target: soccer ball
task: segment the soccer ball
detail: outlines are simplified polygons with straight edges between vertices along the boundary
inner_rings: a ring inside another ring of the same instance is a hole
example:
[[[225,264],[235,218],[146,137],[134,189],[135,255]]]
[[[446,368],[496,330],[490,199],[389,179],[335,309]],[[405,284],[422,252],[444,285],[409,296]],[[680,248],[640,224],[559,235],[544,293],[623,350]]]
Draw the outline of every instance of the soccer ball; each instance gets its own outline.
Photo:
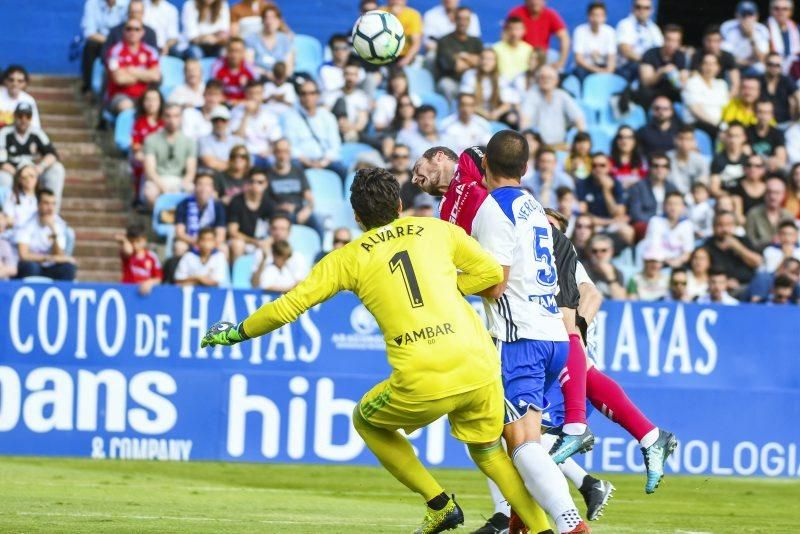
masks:
[[[393,14],[377,10],[373,10],[366,13],[357,20],[352,32],[352,45],[360,57],[373,64],[382,65],[395,61],[404,48],[405,42],[404,30],[400,22]]]

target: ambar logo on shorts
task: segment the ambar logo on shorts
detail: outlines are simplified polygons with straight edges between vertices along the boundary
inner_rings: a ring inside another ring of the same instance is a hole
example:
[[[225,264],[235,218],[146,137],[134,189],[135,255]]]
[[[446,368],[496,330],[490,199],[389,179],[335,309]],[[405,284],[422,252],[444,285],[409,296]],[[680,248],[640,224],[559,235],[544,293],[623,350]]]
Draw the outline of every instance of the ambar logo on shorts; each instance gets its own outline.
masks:
[[[443,323],[439,325],[423,327],[423,328],[402,334],[393,338],[395,342],[398,346],[405,344],[408,345],[416,342],[420,340],[426,340],[430,343],[434,343],[436,337],[455,333],[452,327],[451,323]]]
[[[361,304],[358,304],[352,311],[350,315],[350,325],[353,331],[349,333],[336,333],[331,336],[331,340],[337,349],[364,350],[376,350],[381,351],[385,350],[385,342],[378,325],[371,313]]]

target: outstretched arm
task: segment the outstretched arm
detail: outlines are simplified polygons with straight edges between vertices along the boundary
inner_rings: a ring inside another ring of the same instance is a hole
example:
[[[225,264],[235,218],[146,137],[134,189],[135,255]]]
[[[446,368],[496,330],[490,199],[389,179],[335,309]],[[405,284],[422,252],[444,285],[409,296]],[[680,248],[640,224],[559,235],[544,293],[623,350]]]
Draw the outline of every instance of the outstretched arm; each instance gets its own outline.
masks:
[[[451,231],[455,242],[454,263],[461,272],[457,276],[457,285],[460,292],[465,295],[478,293],[503,281],[503,270],[490,253],[482,249],[478,242],[469,236],[460,227],[453,225]]]

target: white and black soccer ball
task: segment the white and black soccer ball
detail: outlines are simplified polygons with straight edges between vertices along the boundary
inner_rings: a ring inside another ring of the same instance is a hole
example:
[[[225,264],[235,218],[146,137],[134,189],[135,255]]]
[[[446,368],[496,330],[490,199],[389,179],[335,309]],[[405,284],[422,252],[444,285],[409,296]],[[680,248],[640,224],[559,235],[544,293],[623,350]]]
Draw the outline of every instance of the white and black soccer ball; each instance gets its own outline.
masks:
[[[359,56],[368,62],[379,65],[384,65],[396,60],[404,48],[405,42],[404,30],[401,23],[393,14],[378,10],[373,10],[362,15],[357,21],[352,32],[352,45]]]

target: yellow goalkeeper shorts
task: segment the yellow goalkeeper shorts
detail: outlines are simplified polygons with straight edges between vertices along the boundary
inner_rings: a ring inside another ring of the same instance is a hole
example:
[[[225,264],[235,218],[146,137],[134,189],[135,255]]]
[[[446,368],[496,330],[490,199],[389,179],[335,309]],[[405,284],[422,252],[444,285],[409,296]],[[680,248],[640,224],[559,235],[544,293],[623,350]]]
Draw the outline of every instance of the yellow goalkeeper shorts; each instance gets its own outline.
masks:
[[[359,413],[370,425],[391,430],[403,429],[408,434],[430,424],[446,414],[451,425],[451,434],[457,439],[465,443],[490,443],[500,438],[503,429],[504,413],[504,400],[501,380],[499,376],[497,381],[474,390],[435,400],[416,401],[401,397],[392,391],[388,379],[377,384],[363,396],[358,405]]]

